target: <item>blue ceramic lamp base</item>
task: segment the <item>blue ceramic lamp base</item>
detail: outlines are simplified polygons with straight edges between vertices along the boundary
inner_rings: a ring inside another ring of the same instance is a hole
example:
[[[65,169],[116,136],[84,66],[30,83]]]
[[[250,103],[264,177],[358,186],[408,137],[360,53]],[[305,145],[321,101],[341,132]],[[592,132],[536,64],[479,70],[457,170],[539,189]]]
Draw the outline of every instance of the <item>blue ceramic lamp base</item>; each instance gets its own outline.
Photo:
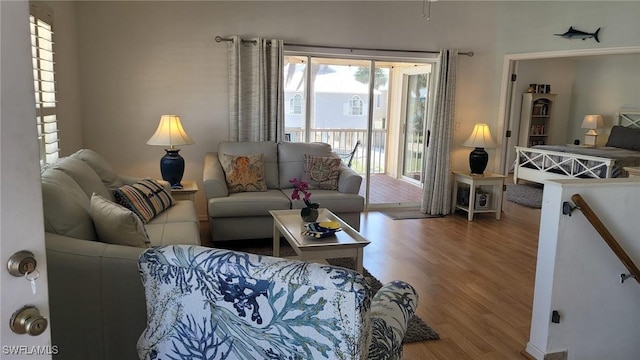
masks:
[[[476,147],[470,154],[469,159],[470,167],[472,175],[482,175],[487,166],[488,162],[488,153],[483,149],[485,148],[480,148]]]
[[[172,188],[177,189],[182,189],[183,187],[180,183],[182,179],[184,172],[185,165],[184,158],[181,157],[179,153],[180,149],[165,149],[166,153],[161,159],[160,164],[162,179],[169,182]]]

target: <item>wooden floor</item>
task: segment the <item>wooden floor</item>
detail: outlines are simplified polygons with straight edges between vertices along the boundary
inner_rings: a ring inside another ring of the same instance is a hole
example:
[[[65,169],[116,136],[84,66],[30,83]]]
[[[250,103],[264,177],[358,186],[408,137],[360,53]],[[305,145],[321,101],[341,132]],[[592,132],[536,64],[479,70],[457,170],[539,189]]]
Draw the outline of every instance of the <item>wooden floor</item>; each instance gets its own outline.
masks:
[[[505,201],[502,218],[499,222],[492,214],[477,214],[473,222],[467,222],[465,214],[454,214],[441,218],[409,220],[393,220],[378,212],[367,212],[362,215],[361,233],[372,242],[365,249],[364,266],[383,283],[397,279],[409,282],[417,289],[420,298],[417,314],[440,333],[441,340],[406,344],[404,350],[404,359],[526,359],[519,353],[524,350],[529,337],[532,306],[540,210],[530,209]],[[203,236],[208,236],[204,229]]]
[[[416,287],[420,297],[417,314],[440,333],[441,340],[405,345],[405,359],[524,359],[520,353],[526,346],[529,336],[532,306],[540,211],[505,202],[502,218],[498,222],[492,214],[477,214],[473,222],[468,222],[465,214],[453,214],[443,218],[410,220],[392,220],[378,212],[364,213],[361,233],[373,242],[365,249],[364,266],[384,283],[396,279],[407,281]]]
[[[390,176],[383,174],[373,174],[370,176],[371,182],[369,200],[369,204],[393,204],[411,202],[418,202],[422,197],[422,189],[421,187],[404,180],[396,179]],[[360,189],[360,195],[365,197],[366,179],[364,179]]]

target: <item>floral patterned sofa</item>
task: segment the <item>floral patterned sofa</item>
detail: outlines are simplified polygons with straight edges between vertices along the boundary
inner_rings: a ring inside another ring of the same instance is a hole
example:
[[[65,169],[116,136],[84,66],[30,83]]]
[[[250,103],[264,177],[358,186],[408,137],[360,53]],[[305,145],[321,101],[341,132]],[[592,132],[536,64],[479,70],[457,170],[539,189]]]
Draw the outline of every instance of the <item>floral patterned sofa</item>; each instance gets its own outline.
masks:
[[[174,245],[148,249],[140,256],[139,265],[147,303],[148,325],[138,341],[138,352],[141,359],[402,359],[402,342],[408,322],[418,305],[418,296],[411,285],[397,280],[384,286],[371,297],[370,288],[361,274],[344,268],[218,249],[184,245]]]

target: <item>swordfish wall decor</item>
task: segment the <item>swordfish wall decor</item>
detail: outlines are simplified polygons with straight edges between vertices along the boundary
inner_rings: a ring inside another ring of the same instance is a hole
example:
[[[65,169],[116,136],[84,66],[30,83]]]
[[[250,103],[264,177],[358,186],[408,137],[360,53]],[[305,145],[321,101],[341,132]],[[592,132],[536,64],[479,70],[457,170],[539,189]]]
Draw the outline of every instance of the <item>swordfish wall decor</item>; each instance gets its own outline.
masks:
[[[574,29],[572,26],[565,33],[559,34],[553,34],[567,39],[574,39],[574,38],[578,39],[585,40],[589,38],[593,38],[599,43],[599,39],[598,35],[601,28],[598,28],[594,33],[590,33]]]

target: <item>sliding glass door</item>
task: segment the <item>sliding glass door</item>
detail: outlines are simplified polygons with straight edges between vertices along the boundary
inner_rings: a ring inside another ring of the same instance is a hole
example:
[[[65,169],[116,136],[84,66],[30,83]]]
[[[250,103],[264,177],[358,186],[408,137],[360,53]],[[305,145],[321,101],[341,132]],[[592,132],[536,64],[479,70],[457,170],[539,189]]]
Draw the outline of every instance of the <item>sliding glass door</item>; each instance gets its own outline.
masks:
[[[423,154],[426,138],[426,124],[428,88],[430,70],[431,66],[418,66],[403,70],[403,82],[404,90],[403,99],[404,109],[403,116],[404,126],[402,168],[402,175],[406,180],[414,182],[417,184],[422,184],[423,175]]]
[[[351,168],[364,176],[360,194],[366,198],[367,207],[398,206],[417,203],[421,196],[422,150],[425,136],[416,134],[424,127],[424,119],[427,112],[425,98],[428,94],[429,77],[424,71],[429,65],[425,64],[379,61],[371,59],[303,55],[287,53],[285,57],[284,79],[285,95],[285,136],[292,141],[329,143],[337,154],[348,154],[358,147],[351,161]],[[409,101],[403,94],[412,94]],[[409,82],[403,85],[408,73]],[[420,73],[411,73],[421,67]]]

